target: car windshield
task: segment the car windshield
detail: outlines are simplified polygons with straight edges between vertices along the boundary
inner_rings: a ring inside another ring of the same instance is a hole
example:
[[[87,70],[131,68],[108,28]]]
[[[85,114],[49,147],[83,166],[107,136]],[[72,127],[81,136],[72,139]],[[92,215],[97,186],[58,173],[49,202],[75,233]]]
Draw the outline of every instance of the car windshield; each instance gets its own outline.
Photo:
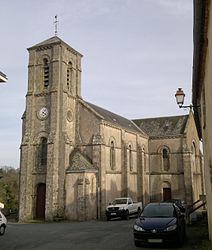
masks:
[[[157,205],[147,205],[144,209],[141,215],[143,217],[174,217],[174,207],[171,205],[163,205],[159,204]]]
[[[113,201],[112,204],[112,205],[121,204],[126,204],[127,203],[127,199],[117,199]]]

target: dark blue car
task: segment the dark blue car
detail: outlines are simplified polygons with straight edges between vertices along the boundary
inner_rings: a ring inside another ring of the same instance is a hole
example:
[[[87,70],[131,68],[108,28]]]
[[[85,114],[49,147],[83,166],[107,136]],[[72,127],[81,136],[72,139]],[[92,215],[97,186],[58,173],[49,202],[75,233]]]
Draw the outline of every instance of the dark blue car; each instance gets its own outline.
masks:
[[[185,219],[184,215],[176,204],[172,203],[149,203],[142,212],[140,218],[136,219],[135,223],[133,227],[134,239],[135,246],[140,246],[141,243],[153,244],[170,243],[177,243],[179,246],[183,244],[185,238],[186,232],[186,226]]]

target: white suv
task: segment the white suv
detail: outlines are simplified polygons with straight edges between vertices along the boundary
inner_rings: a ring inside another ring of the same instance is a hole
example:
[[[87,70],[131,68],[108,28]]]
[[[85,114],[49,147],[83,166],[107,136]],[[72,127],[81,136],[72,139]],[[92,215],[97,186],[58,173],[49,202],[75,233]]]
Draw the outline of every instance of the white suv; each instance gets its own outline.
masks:
[[[5,231],[7,224],[7,220],[1,211],[0,212],[0,235],[2,235],[6,232]]]

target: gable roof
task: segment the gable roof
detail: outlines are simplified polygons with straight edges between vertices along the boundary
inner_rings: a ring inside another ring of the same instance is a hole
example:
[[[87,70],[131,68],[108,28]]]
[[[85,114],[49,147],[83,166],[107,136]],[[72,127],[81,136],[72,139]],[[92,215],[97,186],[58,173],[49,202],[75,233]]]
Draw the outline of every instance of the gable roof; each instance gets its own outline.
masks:
[[[54,36],[50,38],[31,47],[29,48],[28,49],[28,50],[35,49],[40,47],[44,47],[50,45],[62,44],[66,46],[74,52],[80,55],[81,56],[83,56],[69,45],[63,41],[63,40],[56,36]]]
[[[151,137],[158,137],[175,136],[184,135],[186,126],[189,115],[184,115],[182,116],[160,117],[156,118],[139,119],[133,120],[136,125],[138,126]]]
[[[102,119],[116,126],[118,126],[124,129],[125,129],[138,133],[138,132],[144,134],[145,134],[133,121],[129,120],[128,119],[118,115],[100,107],[88,102],[84,102],[89,106],[102,117]]]
[[[75,149],[71,154],[70,159],[70,165],[67,169],[66,172],[88,172],[92,171],[92,172],[97,170],[92,164],[90,160],[83,155],[79,150]]]

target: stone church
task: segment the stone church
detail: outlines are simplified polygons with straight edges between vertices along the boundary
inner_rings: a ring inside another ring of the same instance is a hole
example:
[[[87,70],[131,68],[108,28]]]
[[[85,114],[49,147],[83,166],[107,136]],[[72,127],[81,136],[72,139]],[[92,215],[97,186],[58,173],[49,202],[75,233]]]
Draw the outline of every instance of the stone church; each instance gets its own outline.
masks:
[[[43,219],[51,221],[61,218],[79,221],[104,218],[106,205],[115,197],[130,196],[134,200],[142,201],[144,205],[151,201],[178,199],[183,200],[189,204],[199,199],[199,195],[204,194],[204,186],[202,178],[202,159],[199,147],[199,142],[192,112],[188,115],[158,118],[130,120],[120,116],[84,100],[81,95],[81,63],[82,55],[58,37],[56,36],[29,48],[28,83],[28,88],[26,96],[26,106],[23,118],[22,139],[20,149],[20,196],[19,221],[26,221],[32,219]]]

